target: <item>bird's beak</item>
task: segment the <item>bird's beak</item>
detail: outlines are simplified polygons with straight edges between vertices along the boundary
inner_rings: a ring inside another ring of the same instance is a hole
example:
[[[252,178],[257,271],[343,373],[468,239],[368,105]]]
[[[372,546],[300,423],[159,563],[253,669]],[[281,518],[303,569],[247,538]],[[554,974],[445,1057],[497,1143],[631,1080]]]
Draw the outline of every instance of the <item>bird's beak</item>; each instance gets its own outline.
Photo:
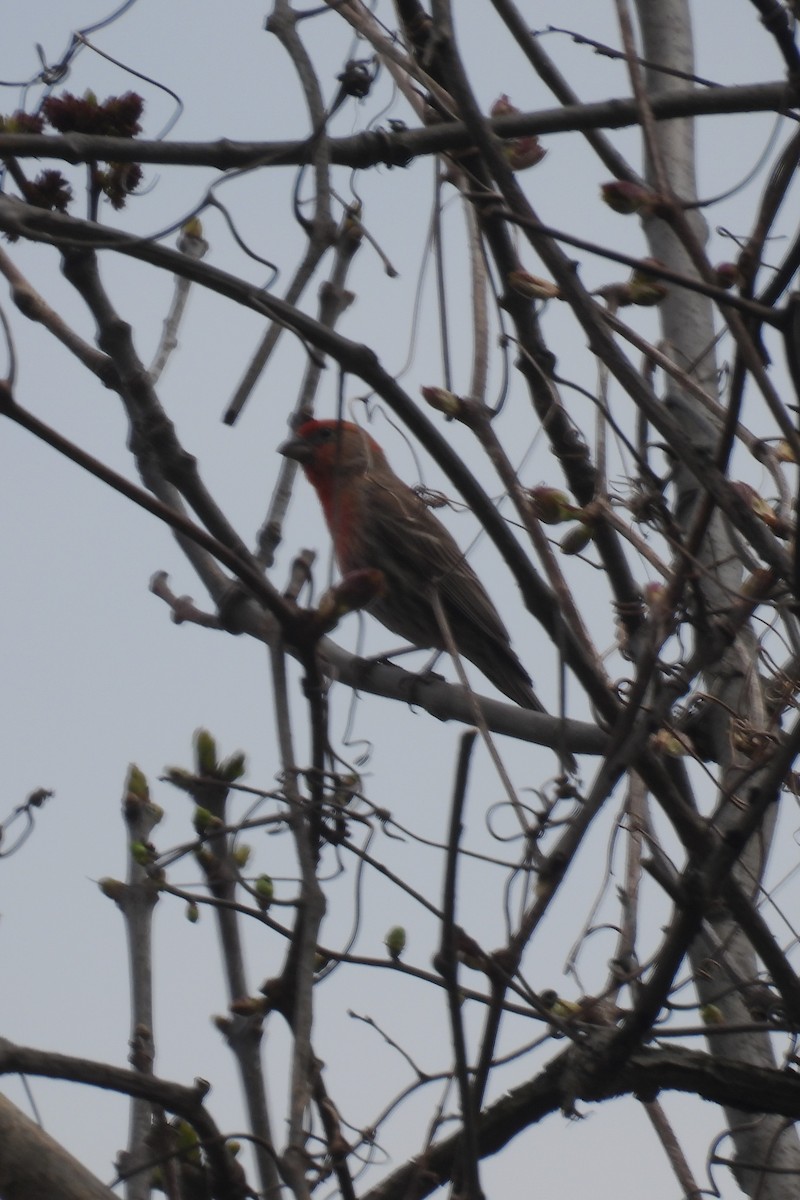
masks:
[[[311,458],[313,449],[308,442],[301,438],[293,437],[282,443],[278,448],[278,452],[287,458],[292,459],[302,464],[308,462]]]

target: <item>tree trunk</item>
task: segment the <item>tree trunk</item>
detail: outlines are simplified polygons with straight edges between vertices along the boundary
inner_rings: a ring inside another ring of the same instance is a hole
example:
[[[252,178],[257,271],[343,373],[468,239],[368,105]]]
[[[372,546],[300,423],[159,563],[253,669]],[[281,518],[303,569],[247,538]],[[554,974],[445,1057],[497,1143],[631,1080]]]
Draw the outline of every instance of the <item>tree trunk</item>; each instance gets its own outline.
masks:
[[[711,714],[716,757],[722,768],[720,800],[728,796],[727,811],[733,820],[741,815],[733,800],[746,777],[747,789],[759,786],[759,774],[732,749],[731,714],[741,715],[749,725],[764,726],[764,702],[757,669],[756,638],[747,626],[706,677],[707,690],[716,703]],[[757,1117],[726,1106],[726,1117],[735,1149],[734,1173],[742,1191],[761,1200],[784,1200],[797,1194],[797,1176],[771,1172],[800,1171],[800,1147],[792,1126],[777,1116]],[[701,1004],[715,1004],[728,1024],[747,1024],[753,1022],[739,987],[756,979],[759,970],[755,955],[726,910],[721,905],[706,917],[725,955],[709,957],[707,940],[696,942],[691,957]],[[660,308],[663,335],[671,357],[713,396],[717,392],[712,302],[696,293],[673,288]],[[698,636],[702,636],[703,615],[725,612],[742,583],[742,560],[719,511],[714,511],[697,554],[704,570],[698,581]],[[689,0],[637,0],[644,59],[689,73],[694,69]],[[655,148],[663,173],[651,153],[647,153],[647,180],[656,188],[665,176],[678,199],[691,202],[697,198],[692,120],[660,121],[655,127]],[[717,451],[721,430],[674,381],[670,381],[664,400],[711,458]],[[708,1038],[709,1052],[761,1067],[777,1066],[768,1034],[755,1032]],[[652,216],[644,222],[650,253],[678,272],[697,275],[690,256],[666,221]],[[775,821],[771,815],[741,858],[734,875],[747,894],[753,894],[761,877]],[[696,478],[678,462],[675,469],[676,515],[684,532],[691,526],[703,493]],[[645,76],[648,96],[686,87],[685,81],[650,69]],[[705,247],[707,228],[697,209],[684,214],[698,245]],[[725,807],[718,828],[725,831]]]

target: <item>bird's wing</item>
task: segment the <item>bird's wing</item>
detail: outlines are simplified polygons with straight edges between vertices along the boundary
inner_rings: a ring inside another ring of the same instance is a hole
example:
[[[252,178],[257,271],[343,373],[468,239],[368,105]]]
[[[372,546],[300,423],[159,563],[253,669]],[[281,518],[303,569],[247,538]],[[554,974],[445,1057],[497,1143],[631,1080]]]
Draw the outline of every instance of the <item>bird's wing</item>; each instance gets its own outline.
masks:
[[[437,593],[453,641],[460,653],[480,669],[483,674],[516,703],[540,711],[545,711],[532,689],[530,678],[511,648],[508,634],[487,592],[451,535],[414,492],[394,477],[384,492],[370,493],[370,503],[361,513],[362,542],[348,564],[339,563],[347,570],[362,566],[378,566],[386,576],[386,593],[370,606],[370,611],[388,628],[411,643],[424,647],[449,648],[432,601],[432,591]]]
[[[451,620],[468,619],[490,639],[508,643],[508,633],[484,587],[453,537],[417,494],[405,485],[387,492],[385,505],[381,503],[380,532],[385,540],[396,570],[390,572],[387,584],[403,590],[402,585],[408,579],[421,580],[437,591],[446,614]],[[440,634],[432,644],[441,644]],[[368,526],[371,518],[368,512],[365,517]]]

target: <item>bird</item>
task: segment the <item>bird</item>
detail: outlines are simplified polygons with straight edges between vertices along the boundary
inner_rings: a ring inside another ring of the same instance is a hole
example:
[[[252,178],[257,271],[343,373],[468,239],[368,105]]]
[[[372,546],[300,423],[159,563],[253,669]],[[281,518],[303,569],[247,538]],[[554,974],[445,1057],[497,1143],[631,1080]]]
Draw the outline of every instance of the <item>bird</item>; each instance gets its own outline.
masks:
[[[279,449],[284,456],[299,463],[318,496],[333,543],[336,560],[342,575],[369,567],[383,572],[385,587],[366,609],[391,632],[420,648],[448,649],[432,599],[436,592],[457,652],[476,666],[495,687],[518,705],[541,713],[546,711],[534,691],[530,678],[511,647],[509,635],[488,594],[453,537],[415,492],[394,472],[378,442],[357,425],[348,421],[311,419],[303,422]]]

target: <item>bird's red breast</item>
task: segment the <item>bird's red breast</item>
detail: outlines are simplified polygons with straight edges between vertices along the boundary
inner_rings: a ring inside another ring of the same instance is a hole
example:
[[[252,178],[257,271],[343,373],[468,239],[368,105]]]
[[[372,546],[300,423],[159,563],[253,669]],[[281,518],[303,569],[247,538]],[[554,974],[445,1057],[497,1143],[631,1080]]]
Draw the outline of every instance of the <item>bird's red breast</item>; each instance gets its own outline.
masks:
[[[369,494],[369,480],[390,470],[382,449],[370,435],[353,423],[333,420],[308,420],[295,431],[294,437],[281,447],[282,452],[300,463],[307,478],[317,492],[332,539],[338,564],[343,573],[370,565],[364,557],[361,535],[368,514]]]

